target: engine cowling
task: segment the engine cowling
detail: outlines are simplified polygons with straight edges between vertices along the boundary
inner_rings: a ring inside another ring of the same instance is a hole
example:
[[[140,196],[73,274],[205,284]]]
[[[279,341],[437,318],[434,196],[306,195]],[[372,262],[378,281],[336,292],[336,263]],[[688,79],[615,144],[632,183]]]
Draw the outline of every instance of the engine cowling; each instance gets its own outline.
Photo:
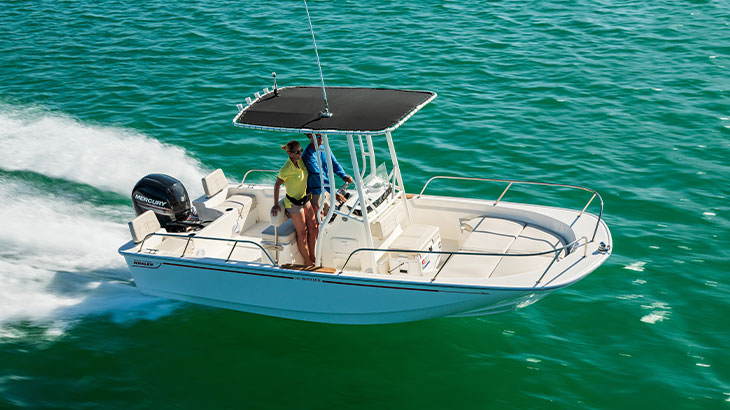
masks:
[[[187,191],[181,182],[175,178],[164,174],[149,174],[138,181],[134,187],[132,193],[132,203],[137,216],[151,209],[155,214],[162,227],[168,228],[178,226],[180,222],[189,220],[194,214]]]

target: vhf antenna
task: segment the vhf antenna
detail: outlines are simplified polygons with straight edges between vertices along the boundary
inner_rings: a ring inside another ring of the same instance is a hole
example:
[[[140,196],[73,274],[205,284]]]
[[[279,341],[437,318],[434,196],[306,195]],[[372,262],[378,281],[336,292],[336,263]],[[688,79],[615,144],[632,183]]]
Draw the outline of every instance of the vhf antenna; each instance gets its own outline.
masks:
[[[315,36],[314,33],[308,8],[306,0],[304,0],[305,7],[307,14],[310,29],[313,39],[314,46],[318,64],[321,81],[325,108],[323,112],[320,113],[321,117],[327,118],[332,117],[333,113],[328,110],[328,106],[327,99],[324,82],[320,60],[318,53]]]

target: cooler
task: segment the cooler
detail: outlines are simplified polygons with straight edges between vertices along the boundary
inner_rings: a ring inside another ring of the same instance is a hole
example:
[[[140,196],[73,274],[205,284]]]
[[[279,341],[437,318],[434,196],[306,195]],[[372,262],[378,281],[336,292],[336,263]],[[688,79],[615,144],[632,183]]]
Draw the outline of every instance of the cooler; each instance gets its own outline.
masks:
[[[413,224],[407,227],[403,232],[389,247],[389,249],[419,250],[434,251],[441,251],[442,247],[439,229],[437,226]],[[435,269],[441,258],[441,254],[427,253],[408,253],[390,252],[388,273],[393,274],[404,274],[420,276]]]

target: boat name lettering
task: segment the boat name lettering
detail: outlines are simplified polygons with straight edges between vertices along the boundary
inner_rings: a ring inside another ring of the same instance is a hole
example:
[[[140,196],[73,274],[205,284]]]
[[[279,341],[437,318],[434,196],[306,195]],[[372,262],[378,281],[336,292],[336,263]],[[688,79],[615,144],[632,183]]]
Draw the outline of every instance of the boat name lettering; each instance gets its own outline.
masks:
[[[305,277],[296,277],[297,280],[300,280],[314,282],[321,282],[321,280],[317,278]]]
[[[149,198],[146,197],[138,193],[135,193],[135,199],[145,202],[151,205],[158,206],[166,206],[167,202],[166,201],[156,200]]]

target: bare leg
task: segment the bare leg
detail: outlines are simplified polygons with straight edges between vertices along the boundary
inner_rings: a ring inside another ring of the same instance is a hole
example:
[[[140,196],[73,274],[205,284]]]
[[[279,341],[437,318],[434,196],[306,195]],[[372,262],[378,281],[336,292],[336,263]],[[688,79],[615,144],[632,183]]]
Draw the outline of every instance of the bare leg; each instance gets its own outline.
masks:
[[[315,216],[312,208],[308,202],[304,208],[305,221],[307,226],[307,243],[309,250],[309,255],[315,263],[316,256],[315,249],[318,232],[316,225]]]
[[[311,205],[311,209],[313,216],[315,226],[314,224],[314,226],[316,230],[318,230],[319,224],[318,217],[319,207],[318,209],[315,205]]]
[[[314,195],[313,193],[312,198],[309,202],[311,206],[313,215],[314,215],[315,228],[317,228],[318,230],[319,224],[318,213],[320,209],[319,206],[319,195]]]
[[[302,209],[302,211],[296,213],[292,213],[290,216],[295,228],[296,232],[297,242],[298,248],[300,252],[304,259],[304,265],[313,265],[314,262],[311,259],[307,245],[307,237],[305,217],[305,213]]]

